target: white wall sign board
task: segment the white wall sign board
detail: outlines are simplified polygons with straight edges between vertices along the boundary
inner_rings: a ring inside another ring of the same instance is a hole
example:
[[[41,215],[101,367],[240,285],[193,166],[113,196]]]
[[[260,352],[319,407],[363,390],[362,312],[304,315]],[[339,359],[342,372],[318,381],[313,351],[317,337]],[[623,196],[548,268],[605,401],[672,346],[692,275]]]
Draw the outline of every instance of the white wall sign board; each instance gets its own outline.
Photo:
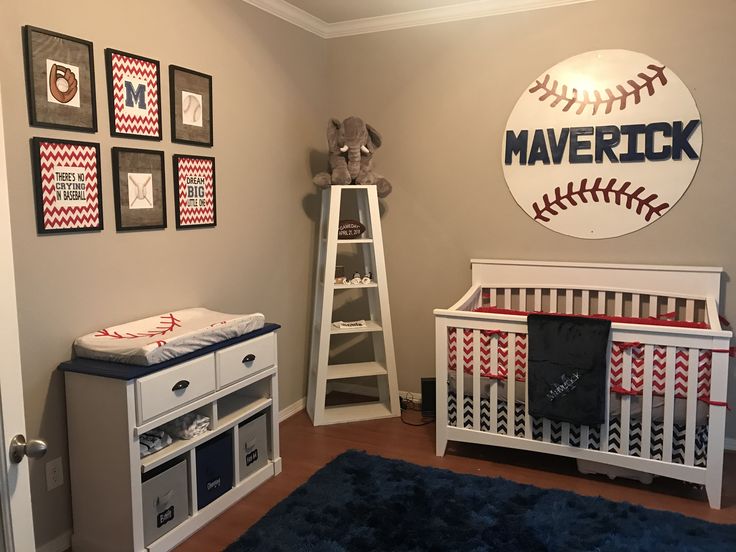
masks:
[[[657,220],[672,208],[687,190],[698,166],[702,142],[702,128],[699,111],[688,88],[668,67],[644,54],[623,50],[598,50],[574,56],[554,66],[531,83],[518,100],[507,122],[501,153],[505,178],[513,197],[526,213],[536,221],[557,232],[581,238],[595,239],[619,236],[635,231]]]

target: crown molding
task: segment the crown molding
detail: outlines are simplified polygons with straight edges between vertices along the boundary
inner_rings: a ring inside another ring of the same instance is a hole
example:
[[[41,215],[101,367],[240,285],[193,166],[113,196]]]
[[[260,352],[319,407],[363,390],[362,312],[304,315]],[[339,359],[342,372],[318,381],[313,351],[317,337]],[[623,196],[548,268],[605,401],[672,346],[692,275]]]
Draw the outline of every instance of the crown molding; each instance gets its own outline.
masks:
[[[327,34],[329,24],[317,17],[291,4],[285,0],[242,0],[272,15],[323,38],[329,38]]]
[[[374,17],[328,23],[294,6],[285,0],[242,0],[320,37],[328,39],[400,29],[521,12],[590,2],[594,0],[475,0],[453,5]]]

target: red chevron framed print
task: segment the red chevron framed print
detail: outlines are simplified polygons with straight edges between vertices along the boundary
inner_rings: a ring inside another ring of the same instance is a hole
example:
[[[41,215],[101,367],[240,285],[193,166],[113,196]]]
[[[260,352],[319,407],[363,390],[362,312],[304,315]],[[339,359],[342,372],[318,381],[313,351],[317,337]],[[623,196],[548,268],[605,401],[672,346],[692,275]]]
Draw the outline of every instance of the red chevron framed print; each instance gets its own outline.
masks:
[[[207,157],[183,155],[173,155],[174,182],[176,187],[175,203],[176,219],[176,229],[200,227],[216,227],[216,198],[215,175],[215,158]]]
[[[97,120],[93,44],[85,40],[26,25],[23,29],[23,42],[29,121],[31,126],[93,133],[97,131]]]
[[[160,83],[160,63],[155,60],[111,49],[105,49],[110,123],[111,136],[161,141],[162,137]]]
[[[102,203],[100,169],[100,144],[93,143],[35,137],[31,141],[34,172],[34,185],[36,208],[37,232],[41,234],[87,231],[98,231],[103,229]]]

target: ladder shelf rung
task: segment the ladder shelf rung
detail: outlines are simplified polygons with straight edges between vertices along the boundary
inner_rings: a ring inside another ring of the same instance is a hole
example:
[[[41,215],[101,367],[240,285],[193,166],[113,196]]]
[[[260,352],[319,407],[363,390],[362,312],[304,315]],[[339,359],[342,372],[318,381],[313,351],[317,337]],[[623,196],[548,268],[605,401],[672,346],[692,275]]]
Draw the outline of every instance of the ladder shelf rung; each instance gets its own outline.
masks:
[[[373,402],[371,403],[363,403],[335,406],[326,406],[324,413],[325,423],[329,424],[340,423],[392,417],[396,415],[391,412],[389,407],[380,402]]]
[[[370,376],[374,376],[387,375],[387,370],[385,366],[380,363],[375,361],[365,362],[327,365],[327,380],[351,378]]]
[[[382,331],[382,326],[376,322],[367,319],[365,327],[338,328],[331,324],[330,333],[334,335],[337,334],[364,333],[371,332],[378,332]]]
[[[377,288],[377,283],[364,284],[360,284],[334,284],[334,289],[347,289],[368,288]]]

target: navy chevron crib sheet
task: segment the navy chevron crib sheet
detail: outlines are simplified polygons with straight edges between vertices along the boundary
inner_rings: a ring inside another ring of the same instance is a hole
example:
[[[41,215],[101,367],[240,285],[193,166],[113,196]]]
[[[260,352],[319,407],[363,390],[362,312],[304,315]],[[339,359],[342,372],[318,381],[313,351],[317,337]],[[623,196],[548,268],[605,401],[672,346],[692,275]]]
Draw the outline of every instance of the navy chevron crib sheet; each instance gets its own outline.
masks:
[[[516,403],[515,408],[513,434],[509,426],[507,401],[498,399],[497,433],[525,438],[524,405]],[[704,423],[695,427],[695,458],[694,465],[698,467],[706,467],[707,457],[708,424]],[[653,420],[651,424],[650,457],[655,460],[663,460],[664,424],[660,421]],[[673,424],[672,463],[684,464],[685,452],[686,428],[680,424]],[[641,453],[642,425],[640,419],[632,417],[629,422],[629,455],[639,457]],[[610,420],[608,441],[606,451],[613,453],[626,454],[621,448],[621,419],[615,415]],[[491,404],[489,398],[481,397],[480,413],[481,431],[491,431]],[[463,427],[473,429],[473,396],[465,396],[463,412]],[[601,451],[601,442],[600,427],[590,426],[588,438],[588,449]],[[457,403],[454,391],[448,393],[448,421],[450,426],[455,426],[457,418]],[[532,434],[531,438],[538,441],[543,441],[543,419],[531,416]],[[562,444],[562,423],[550,421],[550,443]],[[581,447],[581,426],[569,424],[569,445],[576,447]]]

